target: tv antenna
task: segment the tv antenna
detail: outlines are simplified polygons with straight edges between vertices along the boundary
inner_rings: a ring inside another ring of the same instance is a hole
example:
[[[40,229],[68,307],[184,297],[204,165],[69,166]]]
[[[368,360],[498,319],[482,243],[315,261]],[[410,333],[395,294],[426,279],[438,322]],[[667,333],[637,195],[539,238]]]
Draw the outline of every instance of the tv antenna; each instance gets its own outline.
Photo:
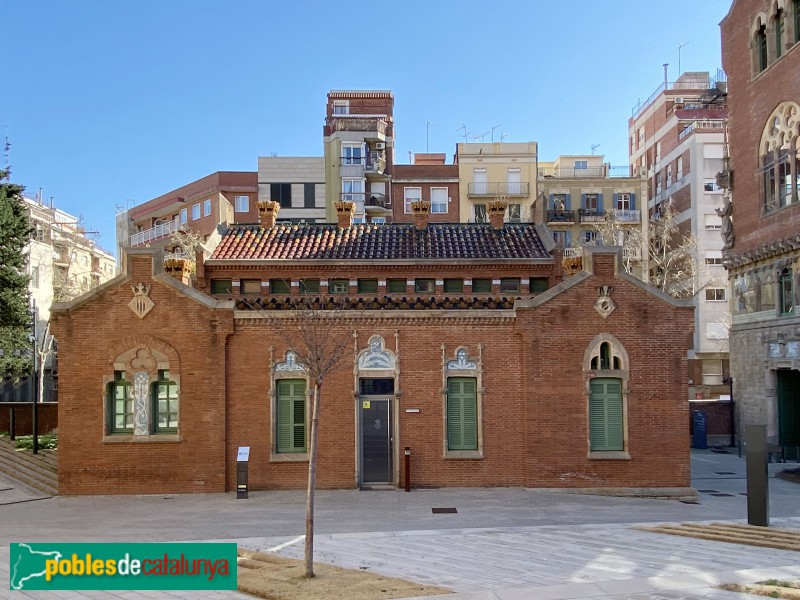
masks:
[[[10,182],[10,152],[11,144],[9,140],[8,134],[6,132],[3,149],[5,167],[4,169],[6,173],[6,179]],[[8,127],[6,124],[6,131]]]
[[[601,146],[601,144],[591,144],[591,154],[593,155],[595,154],[595,150]]]
[[[491,139],[493,143],[494,141],[494,133],[495,129],[499,128],[502,124],[499,124],[491,128]]]
[[[508,135],[507,132],[503,132],[500,137],[500,142],[502,143],[507,136]]]
[[[464,130],[463,131],[464,142],[467,143],[468,137],[470,134],[467,130],[466,125],[462,123],[462,126],[456,131],[460,130]]]

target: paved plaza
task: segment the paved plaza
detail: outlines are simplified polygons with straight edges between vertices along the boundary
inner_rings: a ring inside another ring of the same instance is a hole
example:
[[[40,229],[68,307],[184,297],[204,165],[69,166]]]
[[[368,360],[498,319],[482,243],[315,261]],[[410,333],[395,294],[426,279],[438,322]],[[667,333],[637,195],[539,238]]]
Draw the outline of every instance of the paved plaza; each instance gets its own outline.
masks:
[[[697,505],[668,500],[606,497],[525,489],[462,489],[403,491],[321,491],[317,497],[315,558],[319,561],[447,587],[458,593],[447,598],[461,600],[549,598],[673,598],[751,598],[713,588],[718,582],[750,582],[768,578],[800,578],[798,553],[659,534],[636,529],[637,524],[697,521],[746,522],[745,462],[736,452],[693,451],[693,485],[699,492]],[[60,497],[44,499],[9,480],[0,480],[0,598],[199,598],[199,592],[8,592],[9,542],[84,541],[235,541],[243,546],[299,558],[303,552],[304,492],[255,492],[246,500],[236,500],[234,494],[102,497]],[[800,485],[774,478],[770,478],[770,524],[800,530]],[[206,599],[249,598],[233,592],[202,593]],[[770,464],[770,474],[794,465]],[[433,513],[432,508],[456,509],[456,513]]]

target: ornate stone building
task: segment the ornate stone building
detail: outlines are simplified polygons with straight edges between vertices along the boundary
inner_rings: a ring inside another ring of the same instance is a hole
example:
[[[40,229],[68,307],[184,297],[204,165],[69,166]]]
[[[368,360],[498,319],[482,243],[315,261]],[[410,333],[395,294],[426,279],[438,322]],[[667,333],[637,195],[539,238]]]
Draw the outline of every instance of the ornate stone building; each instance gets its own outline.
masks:
[[[741,435],[745,424],[766,424],[769,441],[795,452],[800,445],[800,319],[797,314],[800,298],[800,160],[798,152],[800,121],[800,0],[735,0],[721,24],[724,67],[728,75],[730,160],[719,179],[732,191],[732,205],[720,211],[729,232],[723,258],[729,272],[732,293],[730,347],[734,397],[737,407],[738,430]]]

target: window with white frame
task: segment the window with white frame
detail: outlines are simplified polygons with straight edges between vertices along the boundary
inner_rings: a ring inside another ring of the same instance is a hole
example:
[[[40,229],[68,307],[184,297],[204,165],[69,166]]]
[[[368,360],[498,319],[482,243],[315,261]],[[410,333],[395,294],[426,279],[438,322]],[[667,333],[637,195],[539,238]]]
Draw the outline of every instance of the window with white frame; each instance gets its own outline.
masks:
[[[588,168],[588,161],[586,160],[575,160],[574,163],[574,168],[576,171],[581,170],[587,170]]]
[[[682,157],[678,157],[676,161],[676,181],[679,180],[683,177],[683,159]]]
[[[617,193],[616,196],[616,209],[621,210],[631,210],[631,193]]]
[[[235,212],[249,212],[249,197],[245,195],[237,195],[234,199],[234,208]]]
[[[342,200],[347,201],[351,201],[363,207],[364,198],[364,179],[342,179]],[[360,210],[355,211],[357,212],[363,212],[363,208]]]
[[[211,199],[205,199],[203,203],[203,216],[210,216],[211,214]]]
[[[201,205],[199,203],[192,205],[192,220],[196,220],[200,219],[201,212]]]
[[[343,165],[364,165],[363,144],[357,143],[344,142],[342,145],[342,155],[341,159]]]
[[[722,221],[721,217],[715,214],[705,214],[704,217],[705,230],[720,230],[722,227]]]
[[[349,100],[333,100],[333,115],[349,115]]]
[[[672,183],[673,169],[672,163],[671,164],[667,165],[666,176],[666,182],[665,186],[668,188]]]
[[[583,242],[587,244],[593,244],[597,239],[597,231],[593,230],[587,230],[583,232]]]
[[[444,187],[430,187],[431,207],[431,214],[446,214],[448,211],[448,188]]]
[[[188,209],[183,207],[180,211],[180,223],[183,224],[187,223],[188,219]]]
[[[411,203],[421,200],[421,187],[404,187],[404,213],[408,214],[412,213]]]
[[[655,149],[655,162],[659,162],[661,159],[661,144],[660,142],[656,142]]]

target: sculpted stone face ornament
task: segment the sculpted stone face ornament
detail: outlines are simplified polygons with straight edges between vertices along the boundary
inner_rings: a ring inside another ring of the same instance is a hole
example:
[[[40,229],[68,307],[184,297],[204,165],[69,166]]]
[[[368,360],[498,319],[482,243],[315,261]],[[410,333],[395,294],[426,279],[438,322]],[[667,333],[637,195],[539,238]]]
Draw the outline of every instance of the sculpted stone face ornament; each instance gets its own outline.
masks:
[[[128,305],[131,310],[141,319],[153,308],[155,304],[149,297],[150,286],[143,283],[139,283],[131,286],[134,297]]]
[[[598,286],[599,296],[594,305],[594,307],[603,318],[606,318],[615,310],[616,306],[610,295],[613,288],[610,286]]]

